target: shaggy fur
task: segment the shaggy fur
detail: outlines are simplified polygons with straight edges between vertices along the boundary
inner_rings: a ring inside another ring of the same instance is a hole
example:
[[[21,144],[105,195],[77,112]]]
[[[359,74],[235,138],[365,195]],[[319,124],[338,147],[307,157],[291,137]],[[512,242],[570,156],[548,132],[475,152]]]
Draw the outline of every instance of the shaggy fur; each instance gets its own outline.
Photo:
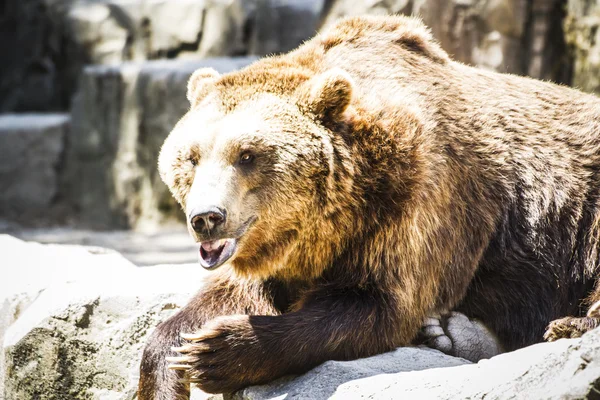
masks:
[[[546,337],[553,339],[598,326],[598,311],[586,317],[587,306],[600,299],[597,283],[600,218],[600,102],[596,97],[553,84],[475,69],[450,60],[418,20],[404,17],[347,18],[287,55],[263,59],[240,71],[222,76],[202,69],[190,80],[191,109],[166,140],[160,159],[160,173],[186,211],[208,196],[228,210],[228,219],[221,234],[204,235],[191,231],[197,241],[232,236],[250,221],[235,256],[214,275],[204,290],[174,317],[160,325],[148,342],[141,365],[140,400],[185,398],[189,381],[209,392],[226,392],[309,369],[328,359],[345,360],[369,356],[411,343],[428,313],[455,309],[484,322],[498,337],[506,351],[541,341],[549,321],[569,315],[572,319],[551,325]],[[251,151],[257,156],[251,168],[236,163],[240,153]],[[175,364],[168,370],[165,357],[184,355],[169,360]],[[182,342],[180,333],[193,333]]]

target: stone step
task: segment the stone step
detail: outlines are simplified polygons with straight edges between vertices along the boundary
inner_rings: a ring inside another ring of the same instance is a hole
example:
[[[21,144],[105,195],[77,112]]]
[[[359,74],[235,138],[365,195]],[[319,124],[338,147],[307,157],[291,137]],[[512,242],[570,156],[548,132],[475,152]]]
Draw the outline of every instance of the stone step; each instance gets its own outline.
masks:
[[[73,127],[69,135],[64,177],[62,181],[67,195],[79,212],[83,224],[95,228],[139,228],[151,227],[181,213],[159,176],[157,170],[158,153],[165,138],[179,119],[190,108],[185,95],[187,81],[192,72],[201,67],[211,67],[222,73],[233,71],[255,60],[251,57],[219,58],[199,60],[167,60],[120,64],[116,66],[90,66],[85,68],[81,82],[81,90],[75,99],[72,111]]]
[[[198,58],[255,54],[260,55],[291,50],[316,32],[325,0],[117,0],[81,0],[77,1],[55,0],[13,1],[5,7],[0,23],[0,51],[11,56],[3,64],[3,72],[0,76],[0,111],[41,110],[67,109],[79,76],[85,64],[117,64],[123,62],[167,58]]]
[[[22,220],[33,218],[43,218],[45,214],[52,205],[59,192],[59,169],[64,148],[64,143],[70,127],[70,116],[66,114],[5,114],[0,116],[0,215],[5,217]]]
[[[137,232],[129,230],[120,230],[98,231],[63,226],[59,227],[48,227],[28,228],[6,221],[0,220],[0,232],[8,234],[22,240],[51,244],[78,245],[104,248],[117,251],[134,264],[138,266],[146,266],[160,264],[171,264],[198,263],[198,246],[190,236],[185,226],[178,224],[163,226],[153,232]]]

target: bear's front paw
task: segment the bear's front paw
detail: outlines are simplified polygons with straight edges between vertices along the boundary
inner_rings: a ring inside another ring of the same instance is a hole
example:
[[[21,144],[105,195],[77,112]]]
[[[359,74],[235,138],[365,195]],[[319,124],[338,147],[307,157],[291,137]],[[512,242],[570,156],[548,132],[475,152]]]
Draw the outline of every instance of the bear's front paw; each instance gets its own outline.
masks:
[[[170,369],[186,371],[184,381],[194,383],[207,393],[231,393],[249,385],[261,382],[265,379],[265,365],[264,352],[254,333],[248,317],[244,315],[219,317],[208,322],[197,333],[180,335],[188,342],[179,347],[172,349],[182,355],[178,357],[167,357]]]
[[[595,328],[600,325],[600,318],[589,317],[566,317],[552,321],[548,326],[544,335],[544,339],[551,342],[563,338],[577,338],[582,336],[586,332]]]

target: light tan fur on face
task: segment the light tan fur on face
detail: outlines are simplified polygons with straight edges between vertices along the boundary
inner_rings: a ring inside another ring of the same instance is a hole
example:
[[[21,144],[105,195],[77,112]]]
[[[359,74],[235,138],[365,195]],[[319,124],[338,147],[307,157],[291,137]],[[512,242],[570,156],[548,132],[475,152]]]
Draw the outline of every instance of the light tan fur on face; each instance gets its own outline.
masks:
[[[226,208],[233,224],[239,224],[254,216],[259,218],[251,229],[240,241],[239,251],[231,261],[240,274],[261,277],[273,275],[276,271],[283,276],[309,278],[319,274],[309,259],[299,253],[313,253],[310,249],[297,245],[299,236],[307,232],[307,239],[302,242],[319,244],[318,235],[327,233],[318,227],[313,214],[316,210],[314,180],[310,176],[326,177],[326,185],[322,192],[337,196],[336,186],[341,184],[347,190],[351,190],[351,183],[335,182],[333,171],[334,146],[328,133],[299,112],[297,108],[268,94],[247,100],[247,105],[225,114],[218,108],[206,107],[191,111],[176,127],[163,147],[159,163],[161,175],[187,213],[201,204],[215,203]],[[271,157],[265,173],[258,180],[256,176],[241,173],[234,166],[238,155],[245,150],[257,151],[259,160]],[[284,268],[291,258],[306,259],[295,271]],[[333,250],[328,244],[318,253],[331,259]],[[266,192],[259,196],[247,193],[257,189]],[[308,180],[298,180],[298,174],[306,175]],[[317,83],[327,86],[333,79]],[[351,173],[352,163],[346,162],[346,166]],[[329,208],[329,212],[334,212],[339,207]],[[336,204],[337,201],[319,205]]]

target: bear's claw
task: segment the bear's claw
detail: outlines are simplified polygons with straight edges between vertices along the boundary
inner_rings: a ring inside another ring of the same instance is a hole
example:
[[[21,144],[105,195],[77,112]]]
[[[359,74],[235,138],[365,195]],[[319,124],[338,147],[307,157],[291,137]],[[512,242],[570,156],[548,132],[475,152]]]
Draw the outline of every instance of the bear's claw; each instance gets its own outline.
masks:
[[[600,325],[600,318],[591,317],[566,317],[552,321],[549,325],[544,335],[545,340],[550,342],[565,338],[576,338],[581,337],[584,333],[597,327]]]

